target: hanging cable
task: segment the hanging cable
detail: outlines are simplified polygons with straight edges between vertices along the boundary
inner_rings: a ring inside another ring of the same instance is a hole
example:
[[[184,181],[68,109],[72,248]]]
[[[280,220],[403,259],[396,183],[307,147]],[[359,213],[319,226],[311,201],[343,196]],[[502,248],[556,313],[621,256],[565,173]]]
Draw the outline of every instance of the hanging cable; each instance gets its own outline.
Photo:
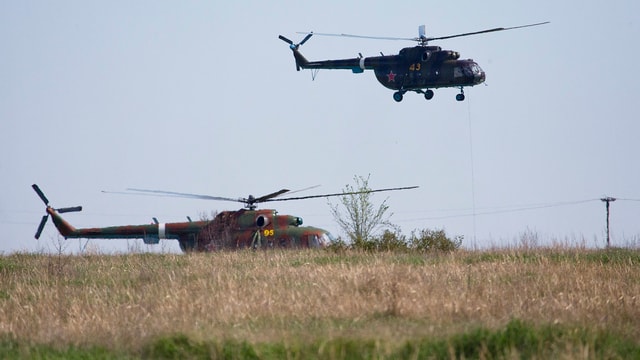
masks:
[[[475,185],[474,166],[473,145],[472,130],[471,113],[470,104],[470,100],[467,101],[468,107],[468,116],[469,138],[470,159],[471,177],[471,187],[472,203],[473,239],[475,242],[476,238],[476,215],[475,192]]]

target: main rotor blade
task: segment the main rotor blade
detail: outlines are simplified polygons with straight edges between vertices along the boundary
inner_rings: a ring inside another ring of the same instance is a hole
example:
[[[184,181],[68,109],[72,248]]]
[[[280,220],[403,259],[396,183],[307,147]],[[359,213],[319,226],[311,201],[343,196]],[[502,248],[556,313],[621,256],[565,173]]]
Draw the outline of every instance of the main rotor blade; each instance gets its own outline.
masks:
[[[504,27],[490,29],[460,34],[446,36],[436,37],[424,38],[422,33],[423,29],[419,28],[420,37],[409,38],[397,37],[390,37],[368,36],[349,34],[342,33],[340,34],[333,33],[301,32],[296,32],[300,34],[310,34],[324,36],[336,36],[341,37],[362,38],[367,39],[390,40],[405,40],[423,42],[427,42],[435,40],[440,40],[486,33],[500,31],[529,27],[543,25],[551,22],[543,22],[518,26],[504,28]]]
[[[551,22],[543,22],[532,24],[504,28],[504,27],[490,29],[473,32],[459,34],[446,36],[438,37],[427,38],[427,41],[438,40],[449,39],[453,38],[473,35],[486,33],[500,31],[516,29],[521,28],[537,26],[547,24]]]
[[[269,201],[269,199],[274,198],[286,193],[291,194],[309,190],[315,188],[319,187],[321,185],[315,185],[313,186],[293,191],[291,191],[287,189],[282,189],[278,191],[271,194],[265,195],[261,197],[253,199],[251,203],[258,203],[262,202]]]
[[[288,194],[290,195],[296,193],[310,190],[316,188],[320,187],[321,185],[317,184],[319,185],[316,185],[305,188],[292,191],[291,190]]]
[[[298,32],[296,33],[303,34],[310,34],[324,36],[335,36],[342,37],[363,38],[367,39],[390,40],[409,40],[411,41],[416,39],[414,38],[408,38],[390,37],[386,37],[368,36],[348,34],[343,33],[339,34],[335,33],[328,33],[306,32]]]
[[[230,198],[205,195],[185,193],[156,190],[128,188],[127,191],[131,191],[131,193],[125,192],[112,192],[102,191],[105,193],[116,193],[134,195],[160,196],[171,197],[177,197],[198,199],[209,200],[214,200],[231,201],[245,203],[244,199],[236,199]],[[138,192],[137,194],[134,192]]]
[[[43,216],[39,225],[37,229],[37,231],[35,235],[35,239],[39,239],[48,219],[48,214]]]
[[[40,189],[37,184],[33,184],[32,187],[34,190],[45,204],[46,205],[48,206],[49,202],[49,201],[44,194]]]
[[[274,198],[290,191],[287,189],[282,189],[280,190],[275,192],[267,195],[262,196],[253,200],[253,203],[258,203],[268,201],[268,199]]]
[[[76,212],[82,211],[82,206],[77,206],[73,207],[69,207],[57,209],[55,210],[59,213]]]
[[[351,195],[369,193],[381,192],[402,190],[406,190],[418,188],[420,186],[408,186],[410,187],[405,187],[391,188],[370,190],[364,191],[348,192],[338,193],[319,195],[313,195],[300,197],[296,197],[277,199],[270,199],[264,201],[279,201],[298,200],[316,198],[329,197]]]

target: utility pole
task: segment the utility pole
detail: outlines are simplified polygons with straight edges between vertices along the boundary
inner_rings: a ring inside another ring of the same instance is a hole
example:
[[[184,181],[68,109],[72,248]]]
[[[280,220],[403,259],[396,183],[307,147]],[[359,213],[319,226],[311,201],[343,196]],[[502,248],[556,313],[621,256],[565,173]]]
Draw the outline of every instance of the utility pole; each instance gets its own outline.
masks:
[[[610,208],[610,202],[612,202],[616,201],[616,198],[610,197],[604,197],[606,198],[601,198],[600,200],[606,203],[606,218],[607,236],[607,240],[606,244],[608,249],[610,245],[610,228],[609,224]]]

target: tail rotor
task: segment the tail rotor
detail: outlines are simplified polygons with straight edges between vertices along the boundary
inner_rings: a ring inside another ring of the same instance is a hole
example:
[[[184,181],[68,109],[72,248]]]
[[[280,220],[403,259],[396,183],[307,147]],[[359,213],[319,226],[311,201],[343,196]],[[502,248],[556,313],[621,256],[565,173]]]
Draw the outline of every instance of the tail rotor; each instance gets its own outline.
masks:
[[[41,190],[38,186],[37,184],[33,184],[32,187],[34,190],[45,204],[47,206],[49,205],[49,201],[48,199]]]
[[[291,50],[297,50],[297,49],[311,38],[313,34],[313,32],[309,32],[303,39],[300,43],[296,44],[295,44],[289,39],[281,35],[279,35],[279,39],[283,40],[284,42],[288,43]]]
[[[295,46],[291,40],[281,35],[279,35],[279,39],[280,39],[289,44],[293,51],[294,48],[295,50]]]
[[[41,221],[37,229],[37,231],[35,235],[35,239],[39,239],[44,228],[48,219],[49,215],[48,214],[44,216],[43,216]]]
[[[289,48],[294,52],[298,50],[300,46],[307,42],[313,35],[313,32],[310,32],[304,37],[302,41],[301,41],[297,44],[293,43],[293,41],[281,35],[278,36],[278,38],[290,45],[289,46]],[[300,65],[298,64],[298,60],[296,56],[296,70],[300,72]],[[295,52],[294,55],[295,57]]]
[[[47,214],[43,216],[35,234],[35,239],[39,239],[44,228],[48,220],[49,216],[49,209],[58,213],[77,212],[82,211],[82,206],[68,207],[55,209],[50,206],[48,198],[44,194],[36,183],[31,186],[47,207]]]

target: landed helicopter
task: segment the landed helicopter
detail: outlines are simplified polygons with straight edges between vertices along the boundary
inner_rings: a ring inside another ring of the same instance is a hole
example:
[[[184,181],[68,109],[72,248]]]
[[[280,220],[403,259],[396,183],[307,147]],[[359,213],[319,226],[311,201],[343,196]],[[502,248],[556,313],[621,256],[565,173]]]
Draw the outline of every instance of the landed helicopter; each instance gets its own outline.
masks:
[[[245,204],[245,208],[235,211],[225,211],[218,213],[213,220],[193,221],[174,223],[160,223],[154,218],[154,223],[145,225],[132,225],[77,229],[61,217],[62,213],[81,211],[81,206],[54,209],[49,203],[48,199],[36,183],[31,186],[46,206],[46,213],[38,226],[35,238],[39,238],[50,215],[59,233],[65,238],[128,239],[142,239],[145,244],[157,244],[164,239],[176,239],[183,252],[210,252],[224,249],[259,248],[319,248],[327,246],[334,239],[328,231],[316,227],[304,226],[302,218],[289,215],[278,215],[277,210],[267,209],[256,210],[256,204],[265,202],[299,200],[324,197],[341,196],[355,194],[414,189],[418,186],[404,187],[297,197],[276,198],[286,193],[293,193],[286,189],[256,198],[251,195],[247,198],[230,198],[154,190],[130,189],[126,194],[151,195],[239,202]]]
[[[362,73],[366,70],[373,70],[378,81],[385,87],[395,91],[393,97],[396,102],[402,101],[404,93],[411,91],[422,94],[428,100],[432,99],[434,95],[433,89],[450,87],[459,88],[461,92],[456,95],[456,100],[461,102],[465,99],[464,88],[484,83],[486,77],[485,73],[477,63],[471,59],[461,60],[458,51],[444,50],[438,46],[429,46],[429,42],[433,41],[486,33],[543,25],[550,22],[537,23],[506,28],[502,27],[473,32],[437,37],[426,37],[425,25],[419,26],[419,36],[414,38],[377,37],[346,34],[335,34],[306,32],[298,33],[307,35],[297,44],[280,34],[278,38],[289,44],[295,58],[296,70],[309,69],[316,71],[320,69],[341,69],[350,70],[354,73]],[[402,48],[397,55],[385,55],[370,57],[363,57],[360,53],[358,58],[316,61],[309,61],[299,52],[299,47],[308,41],[313,35],[332,36],[373,39],[392,40],[407,40],[419,42],[417,46]]]

